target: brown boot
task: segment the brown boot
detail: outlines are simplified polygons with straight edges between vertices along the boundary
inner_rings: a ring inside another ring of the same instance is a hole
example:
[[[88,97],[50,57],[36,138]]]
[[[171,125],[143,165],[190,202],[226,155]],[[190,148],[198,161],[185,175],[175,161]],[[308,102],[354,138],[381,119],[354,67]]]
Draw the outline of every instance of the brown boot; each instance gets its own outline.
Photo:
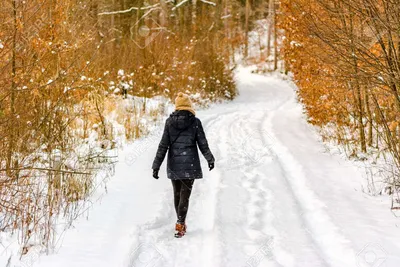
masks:
[[[185,223],[176,223],[175,232],[175,236],[176,238],[180,238],[184,236],[186,232],[186,230],[187,228]]]

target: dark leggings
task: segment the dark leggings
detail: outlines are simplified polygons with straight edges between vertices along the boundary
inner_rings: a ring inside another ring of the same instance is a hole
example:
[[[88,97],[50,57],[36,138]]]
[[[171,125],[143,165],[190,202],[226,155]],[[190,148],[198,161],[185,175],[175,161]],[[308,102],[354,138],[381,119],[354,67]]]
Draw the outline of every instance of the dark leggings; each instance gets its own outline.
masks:
[[[180,223],[185,223],[186,217],[188,210],[189,204],[189,200],[191,193],[193,187],[194,179],[187,179],[183,180],[171,180],[172,182],[174,193],[174,203],[177,216],[179,224]]]

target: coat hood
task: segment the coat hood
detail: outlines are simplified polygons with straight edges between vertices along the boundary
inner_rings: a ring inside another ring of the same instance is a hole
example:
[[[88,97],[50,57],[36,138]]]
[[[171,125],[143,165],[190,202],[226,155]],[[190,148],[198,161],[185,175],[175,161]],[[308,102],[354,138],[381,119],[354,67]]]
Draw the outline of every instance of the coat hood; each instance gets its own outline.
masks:
[[[170,115],[170,120],[171,126],[179,130],[182,130],[189,127],[191,125],[192,125],[195,120],[195,118],[194,114],[189,111],[183,110],[179,110],[174,112]]]

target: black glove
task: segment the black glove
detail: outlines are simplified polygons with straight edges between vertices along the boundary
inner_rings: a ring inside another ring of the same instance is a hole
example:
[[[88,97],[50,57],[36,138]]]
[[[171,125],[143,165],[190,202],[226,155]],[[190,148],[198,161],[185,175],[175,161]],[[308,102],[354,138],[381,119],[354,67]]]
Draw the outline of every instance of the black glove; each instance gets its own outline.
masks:
[[[213,167],[215,166],[214,163],[210,163],[208,164],[209,168],[209,172],[210,171],[215,168]]]
[[[154,169],[153,172],[153,178],[158,179],[159,179],[159,174],[158,176],[159,170],[160,169]]]

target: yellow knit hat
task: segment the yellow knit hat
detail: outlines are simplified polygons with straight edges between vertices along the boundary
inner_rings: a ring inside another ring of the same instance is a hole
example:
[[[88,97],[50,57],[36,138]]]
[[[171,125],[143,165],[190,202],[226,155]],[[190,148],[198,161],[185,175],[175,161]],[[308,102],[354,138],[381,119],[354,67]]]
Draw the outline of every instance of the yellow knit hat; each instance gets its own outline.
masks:
[[[188,95],[181,92],[180,92],[176,98],[175,101],[175,109],[178,110],[185,110],[189,111],[195,115],[195,112],[192,106],[192,103]]]

